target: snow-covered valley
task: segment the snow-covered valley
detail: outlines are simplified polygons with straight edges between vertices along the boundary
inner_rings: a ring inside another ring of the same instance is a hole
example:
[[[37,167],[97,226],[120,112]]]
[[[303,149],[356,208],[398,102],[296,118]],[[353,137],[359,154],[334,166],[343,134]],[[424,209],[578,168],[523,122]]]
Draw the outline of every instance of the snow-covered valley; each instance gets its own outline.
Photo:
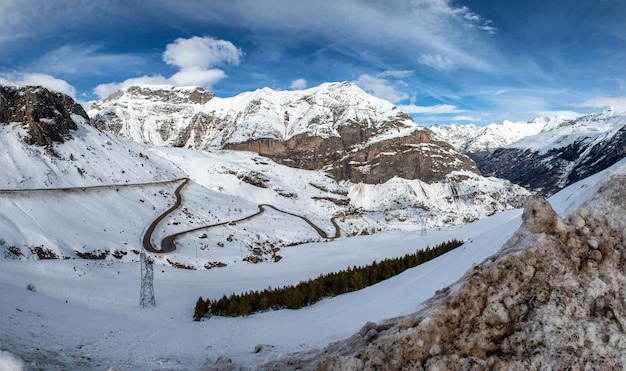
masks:
[[[83,115],[71,114],[76,129],[71,128],[57,141],[38,136],[44,145],[27,144],[38,130],[54,127],[53,119],[27,119],[0,123],[1,166],[0,189],[0,367],[39,369],[254,369],[285,364],[283,358],[311,352],[352,335],[369,321],[375,322],[415,312],[438,291],[460,279],[466,271],[501,249],[522,223],[520,207],[530,192],[505,180],[481,177],[473,169],[449,171],[437,181],[393,177],[377,184],[335,179],[326,172],[286,166],[253,152],[209,148],[202,150],[153,146],[134,142],[94,127]],[[194,304],[199,297],[216,299],[225,295],[293,284],[324,274],[403,255],[453,239],[466,241],[464,245],[442,256],[368,288],[335,297],[298,310],[277,310],[236,318],[214,317],[193,323]],[[610,176],[622,183],[626,166],[623,159],[611,168],[565,188],[550,200],[558,214],[565,215],[594,197],[602,180]],[[139,304],[141,277],[140,251],[147,246],[154,264],[155,308],[142,308]],[[430,156],[431,144],[408,145],[423,156]],[[167,239],[173,240],[172,252],[158,253]],[[26,93],[37,95],[37,88]]]

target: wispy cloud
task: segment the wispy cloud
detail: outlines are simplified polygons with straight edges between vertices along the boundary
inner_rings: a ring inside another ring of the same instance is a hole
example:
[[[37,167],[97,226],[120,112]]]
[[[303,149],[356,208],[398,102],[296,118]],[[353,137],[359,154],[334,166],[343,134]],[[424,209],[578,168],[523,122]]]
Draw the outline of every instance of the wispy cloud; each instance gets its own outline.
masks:
[[[436,54],[438,55],[428,54],[421,54],[418,59],[419,63],[440,70],[450,70],[455,66],[454,62],[450,59],[442,55]]]
[[[458,115],[460,116],[456,116],[452,117],[452,121],[456,121],[475,122],[481,122],[483,118],[466,115]]]
[[[409,98],[408,94],[402,92],[396,89],[388,80],[378,77],[366,74],[362,74],[353,82],[367,92],[375,96],[386,100],[390,102],[395,103],[405,100]]]
[[[496,31],[487,20],[465,7],[460,7],[447,0],[405,0],[390,2],[376,2],[361,0],[318,1],[313,3],[287,2],[280,0],[255,1],[251,0],[236,0],[229,2],[211,2],[209,7],[205,1],[174,3],[163,2],[158,5],[168,8],[169,13],[181,14],[191,21],[226,25],[234,22],[244,25],[254,33],[253,41],[262,51],[269,42],[271,48],[296,45],[304,40],[320,42],[328,49],[372,62],[396,60],[416,60],[422,55],[439,55],[450,66],[485,70],[491,68],[488,55],[494,52],[482,38]]]
[[[28,66],[30,70],[41,71],[55,75],[83,75],[87,74],[94,75],[104,75],[109,73],[113,70],[126,70],[136,68],[144,64],[144,59],[138,55],[126,53],[111,53],[102,51],[101,47],[96,45],[90,45],[72,44],[63,46],[45,53],[42,57]]]
[[[456,106],[447,104],[442,104],[430,106],[423,106],[412,104],[408,105],[400,105],[399,107],[405,112],[409,114],[452,114],[457,113],[468,112],[465,110],[459,110]]]
[[[579,107],[602,108],[606,108],[612,106],[617,107],[621,109],[626,109],[626,97],[595,97],[575,105]]]

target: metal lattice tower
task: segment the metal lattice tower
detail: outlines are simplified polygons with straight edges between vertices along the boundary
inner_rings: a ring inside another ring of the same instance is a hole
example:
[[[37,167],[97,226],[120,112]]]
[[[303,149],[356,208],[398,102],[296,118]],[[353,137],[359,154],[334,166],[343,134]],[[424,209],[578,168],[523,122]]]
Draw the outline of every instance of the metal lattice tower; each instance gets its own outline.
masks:
[[[154,307],[156,306],[153,284],[154,273],[153,268],[153,261],[142,249],[140,257],[141,259],[141,281],[140,302],[140,306],[145,307],[151,306]]]

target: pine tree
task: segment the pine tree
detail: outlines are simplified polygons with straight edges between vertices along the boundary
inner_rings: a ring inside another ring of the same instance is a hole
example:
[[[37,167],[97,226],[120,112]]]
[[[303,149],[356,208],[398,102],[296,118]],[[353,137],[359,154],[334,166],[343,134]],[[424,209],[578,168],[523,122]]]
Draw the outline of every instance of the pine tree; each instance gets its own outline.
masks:
[[[206,315],[207,311],[207,304],[205,300],[201,297],[200,296],[196,304],[194,314],[194,318],[193,316],[194,321],[199,321]]]

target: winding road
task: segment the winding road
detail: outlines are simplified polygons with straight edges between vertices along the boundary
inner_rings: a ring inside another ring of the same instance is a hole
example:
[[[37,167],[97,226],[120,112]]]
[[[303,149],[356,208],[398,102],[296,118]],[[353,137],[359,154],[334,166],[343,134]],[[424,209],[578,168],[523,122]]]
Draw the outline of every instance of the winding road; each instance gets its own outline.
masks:
[[[335,239],[340,237],[340,227],[336,221],[336,217],[331,218],[331,222],[335,228],[335,234],[331,236],[325,231],[304,216],[282,210],[270,204],[262,204],[258,205],[259,211],[253,214],[235,220],[231,220],[213,224],[198,227],[169,235],[162,239],[160,249],[157,250],[152,243],[152,235],[158,224],[161,221],[180,206],[182,202],[181,192],[185,185],[189,182],[189,178],[184,178],[184,180],[176,189],[174,193],[177,201],[160,215],[148,226],[143,237],[143,246],[146,251],[155,254],[165,254],[174,252],[176,248],[175,240],[179,237],[183,235],[201,230],[247,221],[260,215],[266,211],[266,208],[271,208],[279,212],[302,219],[308,224],[324,239]]]
[[[258,205],[259,211],[250,215],[237,219],[199,227],[179,232],[165,237],[161,242],[161,249],[156,249],[152,242],[152,236],[158,224],[171,213],[181,206],[182,202],[182,197],[181,193],[183,189],[189,182],[190,178],[177,178],[179,179],[141,183],[133,183],[76,187],[52,188],[24,189],[0,189],[0,194],[15,194],[35,192],[84,192],[101,189],[115,189],[125,187],[131,187],[155,185],[160,184],[168,184],[180,182],[174,193],[176,199],[174,204],[152,221],[145,231],[142,241],[142,244],[145,251],[153,254],[165,254],[174,252],[176,248],[175,240],[180,236],[200,230],[212,228],[234,223],[244,222],[260,215],[266,211],[266,208],[271,208],[279,212],[301,219],[307,223],[324,239],[335,239],[340,237],[340,228],[336,221],[336,217],[331,218],[331,222],[335,228],[335,234],[331,236],[306,217],[301,215],[282,210],[270,204],[262,204]]]

